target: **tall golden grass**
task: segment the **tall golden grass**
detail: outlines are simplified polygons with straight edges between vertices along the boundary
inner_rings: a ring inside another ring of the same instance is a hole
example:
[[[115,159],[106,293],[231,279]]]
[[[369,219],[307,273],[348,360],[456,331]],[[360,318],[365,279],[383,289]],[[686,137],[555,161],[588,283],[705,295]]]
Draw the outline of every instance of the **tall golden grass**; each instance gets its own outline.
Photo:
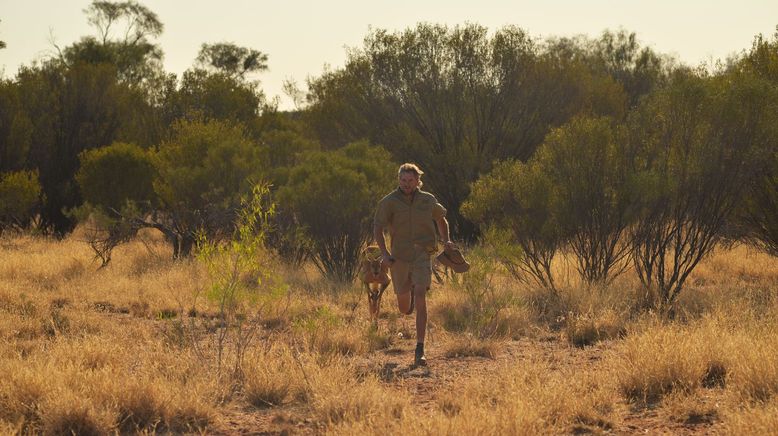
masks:
[[[412,368],[414,318],[397,314],[391,291],[386,293],[378,329],[371,327],[361,286],[326,282],[311,267],[293,268],[276,261],[270,266],[288,286],[288,294],[264,307],[256,339],[243,357],[241,372],[218,372],[213,337],[218,330],[218,308],[205,295],[209,285],[207,270],[195,260],[172,262],[166,243],[153,233],[115,249],[111,265],[101,269],[77,234],[63,241],[9,234],[0,239],[0,418],[0,434],[66,434],[234,432],[255,431],[354,434],[529,434],[642,431],[641,425],[659,432],[685,431],[762,434],[775,430],[778,405],[778,260],[744,247],[718,250],[696,269],[680,298],[675,319],[664,319],[640,306],[640,284],[629,271],[605,288],[585,288],[560,259],[555,267],[560,277],[558,294],[516,283],[485,258],[468,282],[459,276],[430,290],[429,369]],[[223,418],[234,411],[264,419],[236,422]],[[643,422],[646,408],[658,411],[652,422]]]

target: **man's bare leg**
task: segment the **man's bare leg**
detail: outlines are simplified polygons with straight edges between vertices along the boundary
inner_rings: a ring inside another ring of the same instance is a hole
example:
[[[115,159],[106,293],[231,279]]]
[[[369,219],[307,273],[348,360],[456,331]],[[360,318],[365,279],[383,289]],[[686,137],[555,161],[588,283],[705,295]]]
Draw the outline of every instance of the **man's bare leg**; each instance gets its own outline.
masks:
[[[427,318],[426,297],[426,287],[413,287],[416,309],[416,322],[417,344],[415,352],[415,365],[426,366],[426,359],[424,351],[424,343],[426,331]]]
[[[403,292],[397,294],[399,312],[408,315],[415,305],[416,315],[416,324],[417,344],[415,352],[415,359],[414,364],[423,366],[426,365],[426,358],[424,355],[424,343],[426,332],[427,317],[426,298],[426,288],[408,285],[402,288]],[[414,297],[412,302],[411,297],[412,293]]]
[[[411,310],[411,292],[413,289],[410,278],[400,289],[400,291],[397,295],[397,309],[403,314],[408,314]]]
[[[413,291],[415,294],[416,326],[417,342],[423,344],[425,339],[427,320],[426,295],[426,289],[423,287],[418,287],[414,286]]]
[[[397,294],[398,310],[403,314],[408,314],[411,308],[411,289],[409,289],[404,292]]]

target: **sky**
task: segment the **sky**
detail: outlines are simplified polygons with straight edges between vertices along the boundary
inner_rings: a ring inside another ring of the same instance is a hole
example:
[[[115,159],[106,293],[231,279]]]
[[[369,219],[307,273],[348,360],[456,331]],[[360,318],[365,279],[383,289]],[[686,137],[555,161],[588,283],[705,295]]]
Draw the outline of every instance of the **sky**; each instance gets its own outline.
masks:
[[[400,31],[422,22],[454,25],[475,22],[493,31],[507,25],[518,26],[536,38],[584,35],[594,38],[607,29],[635,32],[640,42],[661,53],[672,55],[689,65],[715,61],[748,49],[757,33],[772,37],[778,24],[778,0],[619,0],[469,0],[306,0],[140,0],[142,4],[155,12],[165,27],[164,32],[156,41],[164,49],[164,69],[178,75],[191,67],[202,43],[230,42],[267,53],[269,70],[255,77],[268,97],[278,97],[280,109],[292,109],[293,105],[282,89],[284,80],[293,80],[304,88],[307,78],[320,76],[326,68],[335,69],[344,66],[348,48],[358,48],[369,31],[376,28]],[[52,55],[54,42],[62,48],[87,35],[95,35],[83,11],[92,0],[0,0],[0,40],[5,41],[8,47],[0,51],[0,70],[5,78],[12,78],[21,64],[29,65],[33,60]]]

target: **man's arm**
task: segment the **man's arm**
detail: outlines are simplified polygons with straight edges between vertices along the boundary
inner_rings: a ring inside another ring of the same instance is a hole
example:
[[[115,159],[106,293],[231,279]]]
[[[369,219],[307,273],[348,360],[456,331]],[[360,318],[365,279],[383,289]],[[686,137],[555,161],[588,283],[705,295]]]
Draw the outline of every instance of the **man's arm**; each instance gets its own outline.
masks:
[[[454,243],[450,239],[449,229],[449,225],[445,216],[442,216],[436,220],[437,227],[440,234],[440,238],[443,242],[446,249],[450,249],[454,247]]]
[[[394,259],[388,251],[386,247],[385,237],[384,236],[383,227],[375,223],[374,228],[374,233],[373,237],[382,253],[382,262],[386,263],[387,265],[391,265],[394,261]]]

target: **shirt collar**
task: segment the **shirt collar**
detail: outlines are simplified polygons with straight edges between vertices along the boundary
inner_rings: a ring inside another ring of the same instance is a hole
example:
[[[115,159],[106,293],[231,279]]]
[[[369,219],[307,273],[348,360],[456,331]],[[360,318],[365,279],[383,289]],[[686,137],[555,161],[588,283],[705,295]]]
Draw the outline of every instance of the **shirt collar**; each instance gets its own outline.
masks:
[[[398,186],[396,190],[397,195],[401,198],[405,199],[406,198],[405,194],[399,186]],[[420,188],[416,187],[412,192],[410,196],[411,202],[414,200],[417,193],[420,192]]]

